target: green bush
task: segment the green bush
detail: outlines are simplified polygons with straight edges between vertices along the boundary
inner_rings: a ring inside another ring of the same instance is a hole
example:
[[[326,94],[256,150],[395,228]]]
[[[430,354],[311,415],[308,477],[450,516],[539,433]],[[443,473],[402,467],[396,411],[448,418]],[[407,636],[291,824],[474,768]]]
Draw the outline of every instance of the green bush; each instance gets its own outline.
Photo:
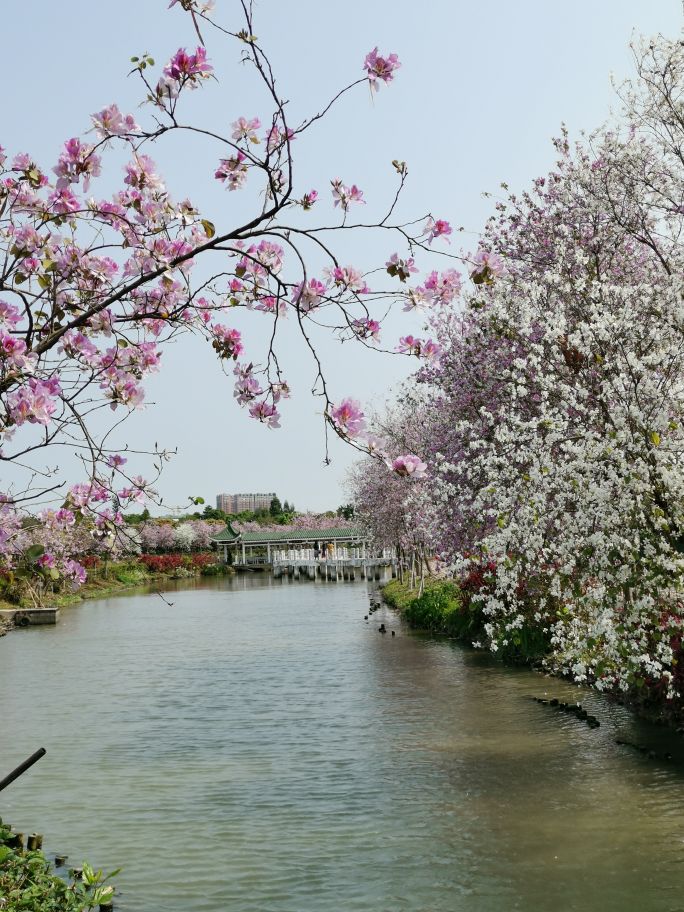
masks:
[[[3,912],[84,912],[111,901],[114,888],[104,884],[110,877],[84,863],[82,879],[69,881],[50,873],[50,865],[42,851],[20,852],[14,846],[14,838],[9,828],[0,823],[0,896],[3,901],[1,905]]]
[[[126,585],[135,585],[139,583],[145,583],[148,579],[148,575],[145,569],[140,564],[117,564],[112,567],[112,576],[119,582]]]
[[[428,579],[420,597],[417,589],[410,590],[407,585],[394,580],[384,586],[382,592],[385,602],[398,611],[411,627],[456,638],[468,644],[486,639],[484,632],[485,618],[477,600],[468,592],[464,592],[457,581]],[[507,643],[499,642],[498,655],[507,662],[535,662],[549,651],[549,635],[543,632],[542,625],[527,623],[510,635]]]
[[[219,563],[214,564],[210,564],[201,568],[201,576],[221,576],[232,575],[234,572],[233,568],[227,564]]]

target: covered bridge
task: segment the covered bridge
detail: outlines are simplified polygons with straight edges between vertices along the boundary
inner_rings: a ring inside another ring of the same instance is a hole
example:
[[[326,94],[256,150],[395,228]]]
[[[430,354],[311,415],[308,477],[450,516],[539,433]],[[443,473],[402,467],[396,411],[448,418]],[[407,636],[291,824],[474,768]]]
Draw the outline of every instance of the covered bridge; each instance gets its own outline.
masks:
[[[236,531],[229,522],[224,530],[212,538],[223,558],[224,562],[242,566],[271,565],[275,559],[282,561],[308,550],[314,560],[365,559],[368,555],[369,535],[361,526],[351,526],[316,529],[305,528],[297,529],[291,527],[280,530],[248,531]]]

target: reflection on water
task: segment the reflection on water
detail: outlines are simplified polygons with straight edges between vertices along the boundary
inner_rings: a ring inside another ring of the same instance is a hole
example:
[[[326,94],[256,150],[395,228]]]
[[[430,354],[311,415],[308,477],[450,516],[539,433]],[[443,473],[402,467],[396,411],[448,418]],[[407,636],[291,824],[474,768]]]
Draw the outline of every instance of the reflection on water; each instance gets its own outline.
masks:
[[[0,641],[0,774],[44,744],[49,754],[0,796],[0,814],[26,832],[44,831],[46,848],[110,868],[121,865],[119,909],[148,911],[247,912],[489,912],[518,909],[528,912],[673,912],[684,909],[684,739],[637,722],[624,710],[562,682],[499,666],[486,656],[402,629],[393,614],[380,611],[365,623],[368,599],[366,584],[276,581],[264,576],[243,576],[167,593],[117,597],[67,610],[56,628],[18,631]],[[597,731],[529,699],[546,691],[566,701],[580,699],[603,723]],[[674,762],[655,762],[614,742],[617,737],[673,753]],[[376,632],[381,621],[398,631],[394,638]]]

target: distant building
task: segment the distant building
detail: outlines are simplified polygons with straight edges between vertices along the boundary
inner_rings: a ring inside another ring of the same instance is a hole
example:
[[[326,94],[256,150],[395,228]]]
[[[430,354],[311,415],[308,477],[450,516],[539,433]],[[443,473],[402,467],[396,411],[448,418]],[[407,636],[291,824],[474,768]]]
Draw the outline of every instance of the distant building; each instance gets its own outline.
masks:
[[[218,494],[216,500],[216,508],[221,511],[228,514],[237,514],[247,511],[253,512],[264,509],[269,510],[272,500],[276,497],[276,493],[250,493],[228,494]]]

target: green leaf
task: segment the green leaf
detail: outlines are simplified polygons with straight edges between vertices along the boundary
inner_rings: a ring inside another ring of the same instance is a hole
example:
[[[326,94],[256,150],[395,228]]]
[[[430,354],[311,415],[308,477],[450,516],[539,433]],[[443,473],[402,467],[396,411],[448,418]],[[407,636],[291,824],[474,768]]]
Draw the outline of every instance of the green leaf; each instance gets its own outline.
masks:
[[[29,547],[24,553],[25,558],[29,561],[34,561],[45,553],[45,550],[43,546],[38,544],[36,544]]]
[[[658,446],[660,443],[660,437],[659,433],[655,431],[651,431],[650,434],[650,439],[652,443],[654,446]]]
[[[201,224],[208,238],[212,238],[216,235],[216,230],[214,224],[210,221],[205,219],[201,219]]]

